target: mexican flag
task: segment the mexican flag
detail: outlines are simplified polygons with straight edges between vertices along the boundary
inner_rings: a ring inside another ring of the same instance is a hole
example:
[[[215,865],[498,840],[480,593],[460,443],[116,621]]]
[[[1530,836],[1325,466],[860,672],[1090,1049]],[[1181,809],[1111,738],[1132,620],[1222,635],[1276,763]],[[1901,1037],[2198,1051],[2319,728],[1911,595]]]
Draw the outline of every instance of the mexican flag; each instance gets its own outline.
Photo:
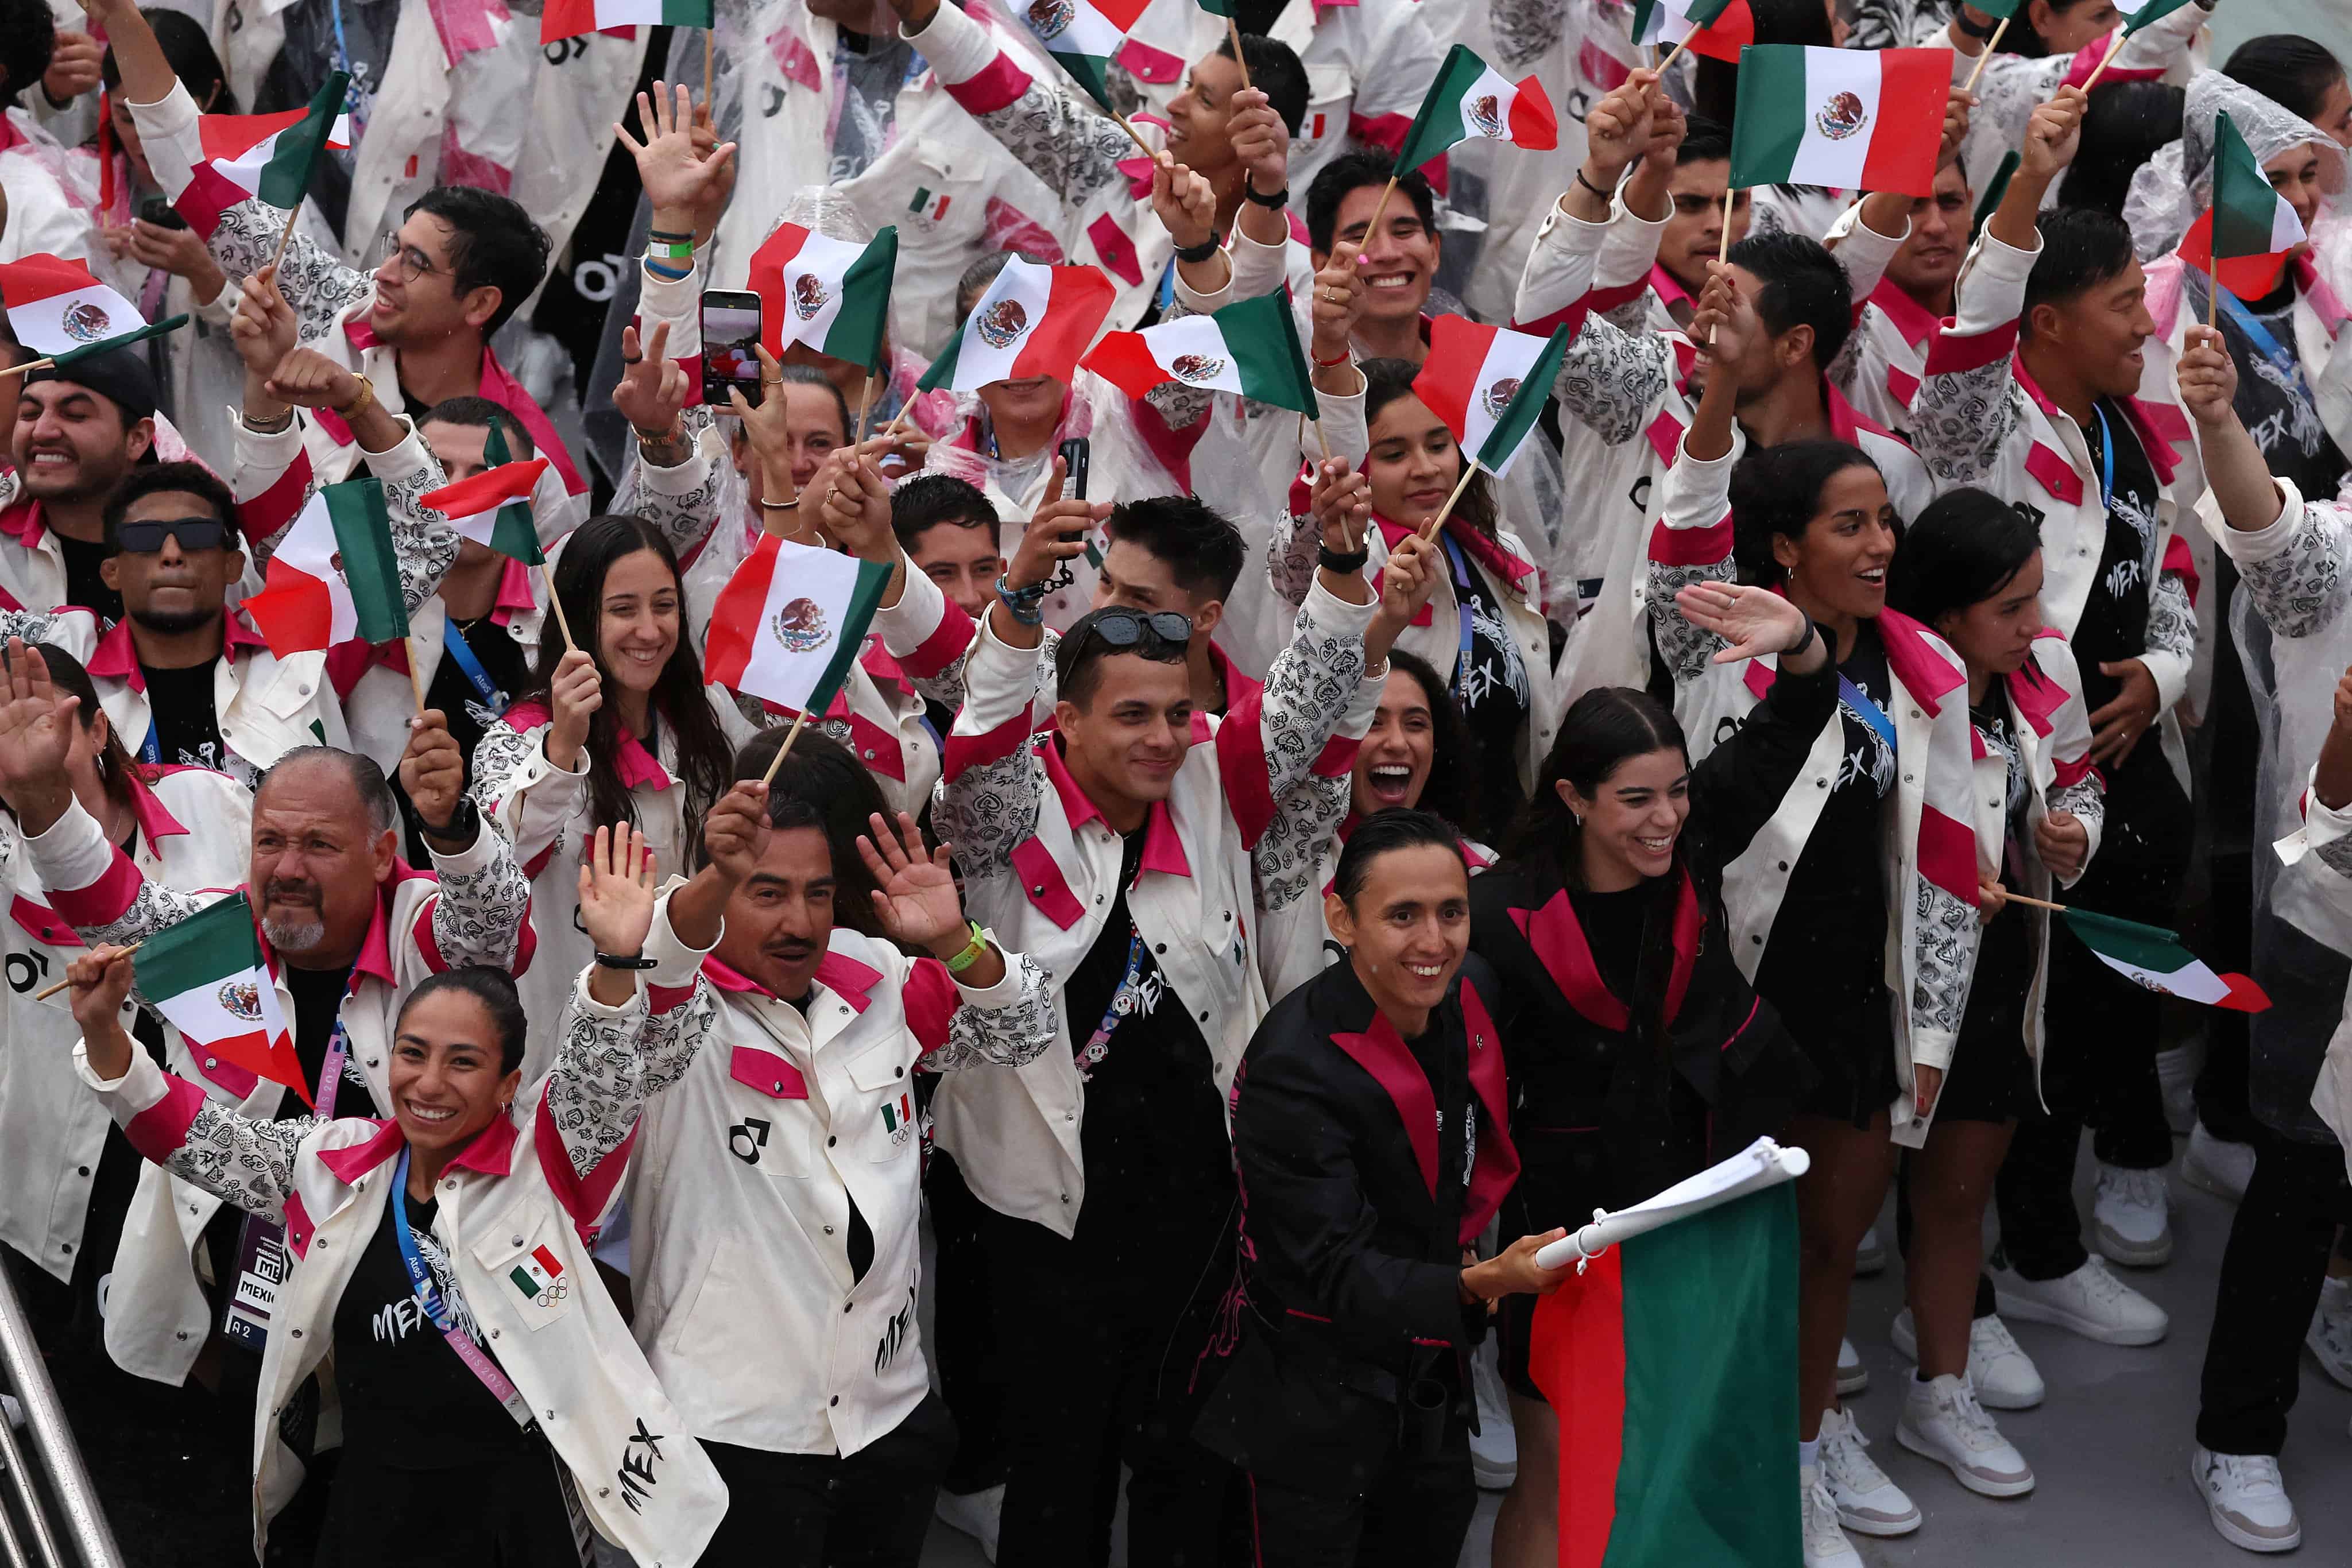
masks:
[[[148,324],[132,302],[95,278],[84,263],[38,252],[14,263],[0,264],[0,304],[5,304],[10,330],[18,342],[39,357],[48,357],[94,346],[107,347],[134,340]]]
[[[1093,99],[1108,112],[1118,112],[1110,94],[1108,68],[1128,43],[1128,36],[1149,5],[1150,0],[1034,0],[1014,9],[1053,57]]]
[[[2257,1012],[2269,1009],[2272,1001],[2256,983],[2244,974],[2216,974],[2180,944],[2177,932],[2070,905],[2063,915],[2068,928],[2108,967],[2151,991],[2238,1011]]]
[[[533,566],[545,561],[530,502],[538,480],[551,466],[546,458],[505,464],[420,497],[421,507],[443,513],[459,534],[499,553]]]
[[[1043,377],[1067,382],[1114,302],[1116,288],[1099,270],[1086,265],[1045,266],[1013,258],[919,382],[920,390],[970,391],[1000,381]]]
[[[1081,362],[1136,399],[1168,382],[1233,392],[1261,402],[1320,417],[1308,367],[1286,295],[1276,292],[1233,304],[1210,315],[1194,315],[1139,330],[1107,333]]]
[[[226,211],[251,198],[289,211],[301,204],[317,156],[323,146],[344,150],[352,145],[348,117],[341,111],[348,96],[349,77],[334,71],[305,109],[250,116],[201,115],[197,122],[203,158],[194,164],[189,183],[173,199],[173,205],[203,237],[210,238]]]
[[[2116,8],[2124,16],[2122,31],[2127,35],[2136,32],[2189,4],[2191,0],[2115,0]]]
[[[1473,51],[1458,44],[1452,47],[1401,147],[1394,172],[1397,176],[1419,168],[1460,141],[1478,137],[1533,150],[1551,149],[1558,145],[1558,117],[1538,78],[1531,76],[1515,84],[1505,79]]]
[[[315,491],[269,561],[263,591],[245,601],[245,608],[275,655],[329,648],[356,637],[370,643],[403,639],[408,632],[408,615],[389,529],[388,515],[381,481],[369,477],[320,487]]]
[[[824,714],[851,670],[891,574],[890,567],[839,553],[790,543],[765,533],[715,600],[704,656],[705,680],[792,712]]]
[[[898,251],[898,228],[885,225],[866,246],[831,239],[789,223],[780,225],[753,253],[750,271],[751,287],[760,295],[762,342],[780,361],[789,345],[803,342],[816,352],[858,364],[870,371],[880,364]]]
[[[2211,208],[2200,215],[2181,242],[2179,252],[2185,265],[2219,276],[2221,286],[2241,298],[2260,298],[2275,289],[2289,253],[2307,236],[2291,204],[2271,186],[2267,175],[2225,110],[2216,116]],[[11,295],[11,319],[16,319]]]
[[[1631,24],[1633,43],[1686,47],[1690,52],[1738,64],[1739,48],[1754,42],[1755,26],[1748,0],[1636,0]]]
[[[526,1301],[542,1306],[554,1304],[550,1293],[554,1291],[564,1271],[562,1262],[544,1245],[536,1247],[509,1270],[508,1278]]]
[[[1757,1568],[1800,1568],[1802,1559],[1797,1486],[1796,1416],[1797,1228],[1794,1187],[1786,1181],[1646,1231],[1604,1251],[1536,1305],[1529,1367],[1559,1421],[1559,1562],[1562,1568],[1683,1568],[1702,1563]]]
[[[1741,52],[1729,181],[1735,190],[1784,183],[1926,197],[1932,194],[1950,83],[1952,50],[1945,48],[1846,49],[1789,46],[1752,46]]]
[[[256,936],[253,913],[242,890],[144,939],[133,956],[134,981],[142,994],[196,1051],[226,1059],[258,1076],[294,1089],[309,1103],[312,1099]]]
[[[541,14],[541,45],[583,34],[635,26],[671,26],[709,29],[713,25],[713,0],[547,0]]]
[[[1498,477],[1506,475],[1539,415],[1558,375],[1569,342],[1568,326],[1558,327],[1549,338],[1484,325],[1452,315],[1437,317],[1432,324],[1430,351],[1413,384],[1414,393],[1443,419],[1465,452],[1473,454],[1479,467]]]

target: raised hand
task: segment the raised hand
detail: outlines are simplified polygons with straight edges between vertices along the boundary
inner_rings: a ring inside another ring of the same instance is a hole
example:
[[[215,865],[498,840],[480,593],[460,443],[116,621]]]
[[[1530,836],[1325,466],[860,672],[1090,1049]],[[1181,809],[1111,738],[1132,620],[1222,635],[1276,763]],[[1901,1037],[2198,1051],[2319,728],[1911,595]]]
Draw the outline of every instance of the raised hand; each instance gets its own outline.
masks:
[[[766,852],[772,837],[767,789],[755,780],[740,780],[705,814],[703,843],[707,862],[731,885],[739,885],[754,873]]]
[[[698,245],[708,243],[730,198],[740,170],[740,163],[731,156],[721,161],[703,184],[699,199],[692,205],[695,215],[693,231]],[[690,131],[694,152],[708,163],[713,161],[719,148],[708,100],[696,103]]]
[[[756,347],[761,384],[761,400],[756,406],[744,398],[739,388],[729,388],[732,411],[742,423],[743,435],[762,465],[765,498],[772,500],[793,494],[787,409],[784,398],[780,393],[781,366],[763,343]]]
[[[120,1019],[134,977],[131,949],[106,943],[69,961],[66,971],[71,1014],[79,1028],[92,1071],[107,1082],[119,1077],[131,1066],[131,1043]]]
[[[205,239],[190,227],[169,228],[141,218],[123,230],[129,255],[141,264],[189,280],[196,298],[208,300],[217,298],[227,283],[226,276],[212,256]]]
[[[566,772],[576,771],[595,714],[603,706],[602,678],[592,655],[576,645],[564,652],[551,683],[551,720],[542,747],[549,763]]]
[[[876,884],[871,895],[876,915],[886,936],[903,946],[927,947],[946,956],[963,950],[969,937],[946,844],[926,855],[913,816],[901,811],[894,827],[879,812],[870,815],[871,836],[860,834],[857,848]]]
[[[1769,654],[1791,654],[1806,651],[1796,644],[1801,637],[1810,640],[1805,615],[1791,601],[1766,589],[1736,583],[1709,581],[1687,585],[1676,592],[1675,604],[1680,613],[1693,624],[1721,638],[1730,644],[1715,654],[1714,663],[1731,664]]]
[[[662,320],[654,327],[650,342],[644,342],[635,325],[625,327],[622,344],[625,371],[613,393],[613,402],[643,441],[671,440],[677,434],[687,397],[686,370],[667,354],[670,323]]]
[[[1062,564],[1084,553],[1087,532],[1109,516],[1109,504],[1062,497],[1067,463],[1057,455],[1044,500],[1029,522],[1003,575],[1007,587],[1018,590],[1051,580]]]
[[[1334,457],[1318,463],[1310,493],[1310,507],[1319,528],[1323,546],[1339,554],[1351,554],[1362,545],[1371,517],[1369,480],[1344,459]]]
[[[0,701],[0,795],[18,815],[23,831],[28,834],[46,831],[63,812],[72,795],[66,769],[79,698],[60,692],[52,683],[40,653],[13,636],[6,644],[5,701]]]
[[[1743,293],[1730,269],[1718,261],[1708,261],[1709,281],[1703,290],[1688,329],[1694,339],[1705,345],[1707,358],[1715,364],[1734,363],[1743,359],[1762,329],[1752,301]]]
[[[1215,193],[1207,177],[1194,172],[1164,150],[1156,157],[1152,172],[1151,202],[1154,213],[1180,249],[1214,241]]]
[[[313,349],[299,348],[290,350],[269,372],[264,386],[270,396],[282,402],[300,407],[339,409],[350,404],[359,394],[360,378],[356,373]]]
[[[1958,161],[1969,129],[1969,115],[1976,98],[1955,84],[1950,89],[1938,154],[1938,172]]]
[[[299,320],[276,282],[276,267],[267,267],[243,281],[231,324],[232,344],[252,376],[266,379],[298,345]]]
[[[1361,274],[1360,246],[1353,242],[1338,243],[1314,278],[1311,338],[1313,358],[1328,361],[1349,351],[1353,331],[1364,307],[1364,286]]]
[[[891,523],[890,488],[872,457],[857,448],[845,446],[828,452],[810,483],[810,493],[822,497],[815,519],[826,536],[839,542],[852,554],[869,560],[895,560],[898,549]]]
[[[625,957],[639,956],[652,925],[657,881],[656,857],[646,846],[644,832],[625,823],[617,829],[599,826],[577,880],[580,921],[599,953]]]
[[[1654,92],[1659,78],[1655,71],[1642,68],[1633,71],[1593,107],[1587,117],[1588,153],[1584,167],[1585,176],[1602,190],[1612,189],[1625,169],[1647,151],[1654,120]]]
[[[1396,640],[1427,603],[1439,579],[1442,546],[1416,532],[1402,539],[1390,553],[1381,570],[1380,604],[1365,636],[1366,669],[1376,669],[1386,659]]]
[[[2234,397],[2238,383],[2238,371],[2218,329],[2199,324],[2186,329],[2184,349],[2175,372],[2181,402],[2200,425],[2213,429],[2223,428],[2235,419]]]
[[[695,214],[709,198],[709,186],[727,174],[737,146],[732,142],[711,147],[707,157],[696,145],[692,96],[689,87],[656,81],[652,94],[639,93],[636,98],[639,125],[647,133],[642,142],[617,121],[612,129],[635,159],[643,189],[654,211],[656,226],[672,228],[674,221],[691,225]],[[672,223],[662,220],[666,211],[672,214]]]
[[[2036,107],[2030,120],[2021,151],[2021,173],[2043,188],[2072,162],[2079,147],[2082,118],[2088,98],[2079,87],[2062,87],[2053,97]]]
[[[1236,92],[1230,101],[1226,132],[1234,156],[1246,170],[1252,185],[1268,197],[1286,187],[1287,180],[1288,130],[1264,90],[1252,88]]]
[[[53,104],[63,104],[100,85],[104,47],[88,34],[62,28],[55,33],[54,47],[42,78],[42,89]]]
[[[429,838],[442,838],[455,819],[465,787],[466,755],[448,729],[446,715],[441,710],[428,709],[411,719],[408,743],[398,766],[399,779]]]

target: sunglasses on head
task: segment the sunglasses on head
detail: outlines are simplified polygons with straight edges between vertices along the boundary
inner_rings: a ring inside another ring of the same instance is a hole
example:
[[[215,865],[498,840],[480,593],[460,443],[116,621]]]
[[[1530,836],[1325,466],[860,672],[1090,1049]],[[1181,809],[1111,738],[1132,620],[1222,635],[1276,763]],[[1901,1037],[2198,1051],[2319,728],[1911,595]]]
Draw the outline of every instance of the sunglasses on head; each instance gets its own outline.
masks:
[[[225,548],[228,535],[227,526],[214,517],[194,517],[175,518],[125,520],[118,525],[117,537],[121,550],[131,553],[160,553],[167,538],[176,538],[181,550],[190,552]]]
[[[1152,638],[1181,650],[1187,646],[1193,627],[1189,617],[1173,612],[1148,612],[1124,608],[1110,608],[1094,613],[1086,632],[1114,649],[1126,650]]]

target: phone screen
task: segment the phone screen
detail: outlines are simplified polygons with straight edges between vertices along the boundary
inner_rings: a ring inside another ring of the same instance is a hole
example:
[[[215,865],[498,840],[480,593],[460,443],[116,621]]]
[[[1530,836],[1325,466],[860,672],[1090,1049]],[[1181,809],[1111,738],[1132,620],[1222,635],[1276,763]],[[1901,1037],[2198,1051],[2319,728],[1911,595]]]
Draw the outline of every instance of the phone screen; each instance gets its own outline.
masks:
[[[703,402],[728,407],[730,388],[740,388],[747,402],[757,404],[761,400],[761,375],[757,350],[761,340],[760,296],[744,291],[707,291],[701,296],[700,319],[703,346],[702,361]]]

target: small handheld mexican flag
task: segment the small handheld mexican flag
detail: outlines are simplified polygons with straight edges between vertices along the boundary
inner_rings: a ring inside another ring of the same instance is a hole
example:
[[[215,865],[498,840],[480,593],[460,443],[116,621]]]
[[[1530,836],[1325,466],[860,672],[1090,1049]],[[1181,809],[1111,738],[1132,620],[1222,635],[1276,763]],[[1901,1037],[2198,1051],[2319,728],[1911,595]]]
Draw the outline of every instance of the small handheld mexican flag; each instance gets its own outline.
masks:
[[[706,681],[805,716],[824,714],[849,674],[891,574],[889,567],[836,552],[797,545],[764,533],[714,601],[705,655]]]
[[[2217,974],[2182,946],[2176,932],[2070,905],[2063,915],[2068,928],[2108,967],[2151,991],[2238,1011],[2257,1012],[2268,1009],[2272,1001],[2255,982],[2243,974]]]
[[[1448,314],[1432,323],[1430,352],[1413,383],[1414,393],[1446,423],[1464,452],[1474,455],[1477,466],[1498,477],[1507,475],[1539,414],[1556,380],[1570,338],[1565,323],[1546,338],[1476,323]]]
[[[1551,149],[1558,145],[1558,117],[1539,80],[1533,75],[1515,84],[1504,78],[1474,52],[1458,44],[1452,47],[1401,147],[1393,173],[1398,176],[1421,167],[1459,142],[1477,137],[1533,150]]]
[[[885,226],[865,246],[828,238],[795,225],[782,223],[754,252],[750,267],[751,287],[761,296],[761,341],[780,361],[788,346],[803,342],[819,353],[857,364],[870,371],[880,364],[898,251],[898,228]]]
[[[348,116],[342,112],[350,86],[347,75],[334,71],[305,109],[262,115],[201,115],[197,125],[203,158],[194,165],[190,182],[173,200],[173,205],[199,235],[209,239],[226,211],[251,198],[288,211],[300,206],[318,154],[322,148],[347,149],[352,145]]]
[[[592,32],[633,26],[669,26],[708,29],[713,26],[713,0],[547,0],[541,15],[541,45]]]
[[[994,382],[1042,376],[1067,382],[1117,298],[1114,287],[1099,270],[1086,265],[1045,266],[1013,258],[919,382],[920,390],[971,391]]]
[[[133,956],[134,981],[150,1002],[200,1051],[224,1058],[261,1077],[293,1089],[309,1103],[312,1099],[256,936],[253,912],[241,890],[143,939]]]
[[[1740,48],[1755,41],[1755,24],[1748,0],[1636,0],[1631,21],[1632,41],[1636,44],[1664,44],[1687,48],[1690,52],[1737,64]]]
[[[2115,0],[2116,9],[2124,16],[2122,30],[2126,35],[2137,32],[2164,16],[2180,9],[2191,0]]]
[[[1728,183],[1736,190],[1784,183],[1927,197],[1932,193],[1949,89],[1951,50],[1940,48],[1862,50],[1790,46],[1752,46],[1741,51]]]
[[[1601,1252],[1535,1306],[1529,1371],[1553,1408],[1564,1413],[1559,1425],[1559,1559],[1561,1568],[1679,1568],[1702,1563],[1759,1568],[1799,1568],[1802,1561],[1796,1452],[1797,1227],[1794,1186],[1785,1181],[1648,1230]]]
[[[419,504],[425,508],[444,513],[456,532],[497,552],[531,566],[545,563],[530,499],[539,480],[551,466],[548,459],[539,458],[489,468],[468,478],[422,496]]]
[[[1209,315],[1190,316],[1143,329],[1107,333],[1081,362],[1135,398],[1145,397],[1153,388],[1168,382],[1233,392],[1261,402],[1320,417],[1310,372],[1286,295],[1277,292],[1237,302]]]
[[[1128,35],[1149,6],[1150,0],[1032,0],[1015,10],[1049,53],[1089,96],[1108,112],[1119,113],[1110,96],[1108,69],[1128,42]]]
[[[2199,215],[2179,247],[2184,264],[2217,276],[2221,286],[2241,298],[2260,298],[2275,289],[2290,252],[2307,238],[2294,207],[2275,189],[2226,111],[2217,114],[2213,145],[2211,208]]]
[[[0,264],[0,303],[5,303],[10,330],[17,341],[38,356],[67,363],[93,352],[102,352],[159,335],[186,322],[185,315],[150,326],[132,303],[94,277],[84,263],[38,252],[15,263]]]
[[[320,487],[312,496],[269,560],[263,591],[246,601],[245,608],[275,655],[329,648],[356,637],[372,643],[404,638],[408,630],[408,614],[389,529],[389,518],[381,481],[369,477]]]

